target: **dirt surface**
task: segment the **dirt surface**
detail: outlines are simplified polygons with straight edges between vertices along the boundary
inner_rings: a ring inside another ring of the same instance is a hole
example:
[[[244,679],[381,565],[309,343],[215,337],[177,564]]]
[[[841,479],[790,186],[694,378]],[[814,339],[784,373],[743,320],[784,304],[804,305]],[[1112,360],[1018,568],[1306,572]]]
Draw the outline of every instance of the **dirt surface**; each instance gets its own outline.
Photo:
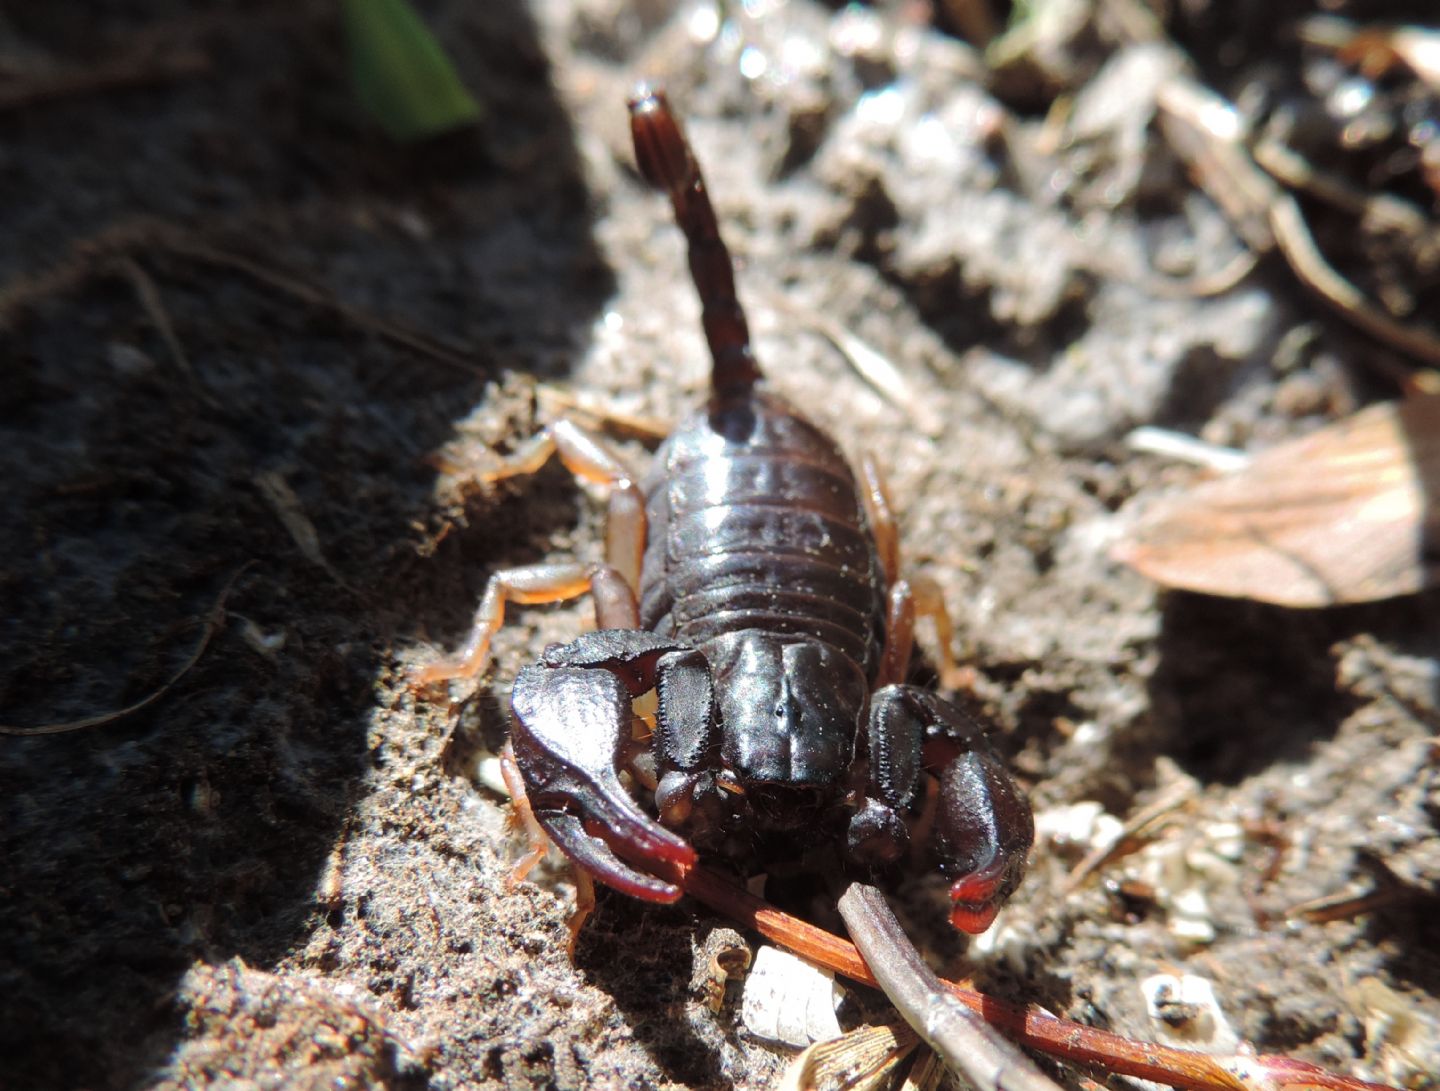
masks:
[[[332,5],[151,3],[6,6],[0,48],[14,92],[0,109],[0,473],[1,722],[30,727],[78,720],[143,700],[201,652],[176,685],[133,714],[76,731],[0,741],[0,1086],[13,1087],[769,1087],[788,1055],[741,1027],[736,989],[716,1014],[694,986],[706,937],[726,923],[686,903],[662,910],[604,894],[571,962],[563,945],[573,889],[559,867],[509,889],[516,844],[484,760],[503,740],[508,680],[548,642],[576,634],[587,608],[528,609],[503,634],[486,684],[452,706],[413,699],[405,672],[457,643],[491,570],[545,558],[598,557],[601,506],[557,468],[495,491],[442,471],[483,463],[536,428],[539,382],[627,413],[672,420],[699,398],[707,366],[678,233],[629,168],[623,96],[641,72],[666,82],[708,173],[768,374],[852,450],[872,450],[889,473],[909,564],[937,578],[956,617],[958,649],[1042,820],[1030,876],[993,932],[967,948],[934,914],[934,882],[902,891],[909,926],[941,970],[1095,1025],[1154,1039],[1140,981],[1178,969],[1207,978],[1240,1039],[1371,1079],[1431,1087],[1440,1050],[1439,596],[1312,613],[1160,592],[1108,558],[1136,509],[1201,472],[1126,448],[1123,437],[1146,423],[1241,447],[1262,447],[1394,392],[1369,364],[1404,362],[1321,309],[1281,263],[1268,261],[1218,295],[1155,289],[1218,271],[1244,247],[1154,130],[1155,89],[1169,73],[1192,70],[1225,95],[1324,100],[1324,69],[1293,40],[1304,5],[1184,4],[1160,37],[1137,32],[1131,4],[1063,4],[1021,63],[997,70],[913,7],[834,9],[802,0],[716,8],[654,0],[422,5],[485,113],[479,127],[415,149],[382,139],[352,104]],[[1122,818],[1167,794],[1177,806],[1148,845],[1071,891],[1065,874],[1094,844],[1097,811]],[[821,315],[895,362],[923,404],[918,418],[882,400],[815,329]],[[1427,283],[1334,225],[1322,233],[1367,288]],[[1380,908],[1325,923],[1284,913],[1323,895],[1386,890]],[[1363,18],[1414,18],[1426,6],[1365,5]],[[1436,313],[1425,288],[1410,288],[1415,314]],[[1390,188],[1432,210],[1404,174]]]

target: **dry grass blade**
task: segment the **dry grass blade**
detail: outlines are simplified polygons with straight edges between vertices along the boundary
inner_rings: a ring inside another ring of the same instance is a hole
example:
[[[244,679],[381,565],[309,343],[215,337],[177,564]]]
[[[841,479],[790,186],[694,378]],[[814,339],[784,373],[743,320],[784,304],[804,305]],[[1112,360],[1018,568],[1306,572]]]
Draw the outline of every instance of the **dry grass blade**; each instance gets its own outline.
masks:
[[[261,495],[270,505],[300,551],[305,558],[328,574],[339,586],[356,594],[360,593],[344,580],[324,555],[318,533],[305,511],[299,498],[282,475],[273,471],[265,471],[254,476],[254,482]]]
[[[939,411],[929,402],[915,393],[904,376],[890,359],[835,321],[815,310],[793,306],[785,306],[786,311],[825,339],[843,356],[854,371],[883,398],[905,414],[922,433],[933,438],[944,433],[945,422]]]
[[[203,630],[192,651],[184,663],[166,682],[142,699],[126,707],[72,721],[32,726],[0,725],[0,735],[25,737],[61,734],[105,725],[141,710],[156,702],[168,692],[196,665],[208,646],[210,641],[224,619],[224,605],[237,580],[254,562],[247,562],[230,577],[206,617]]]
[[[1187,780],[1174,784],[1157,799],[1126,820],[1115,838],[1097,847],[1085,856],[1072,870],[1067,878],[1066,891],[1072,892],[1080,887],[1088,877],[1125,853],[1127,844],[1131,844],[1152,825],[1192,800],[1195,793],[1194,785]]]
[[[1118,558],[1164,586],[1295,607],[1317,607],[1379,600],[1422,590],[1440,580],[1440,395],[1429,394],[1371,407],[1301,439],[1282,444],[1255,457],[1244,471],[1199,486],[1145,515],[1113,553]]]

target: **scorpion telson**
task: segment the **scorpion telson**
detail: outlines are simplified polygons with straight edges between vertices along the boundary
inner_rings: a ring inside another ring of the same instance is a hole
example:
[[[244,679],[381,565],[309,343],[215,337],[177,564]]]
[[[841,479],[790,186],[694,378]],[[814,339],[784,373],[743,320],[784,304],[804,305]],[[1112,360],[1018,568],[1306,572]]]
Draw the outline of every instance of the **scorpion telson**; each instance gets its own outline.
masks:
[[[554,453],[577,475],[609,486],[605,564],[541,564],[493,574],[468,641],[455,657],[420,671],[419,685],[478,674],[508,603],[537,603],[593,593],[598,630],[547,651],[515,679],[508,773],[518,803],[578,867],[624,893],[661,903],[675,900],[682,890],[647,870],[695,862],[697,848],[743,862],[777,865],[834,841],[848,867],[868,876],[890,874],[911,856],[929,857],[950,880],[953,925],[969,933],[984,931],[1021,878],[1034,830],[1029,804],[973,719],[937,694],[905,683],[917,613],[935,618],[946,660],[950,628],[938,590],[926,580],[900,578],[895,521],[876,465],[862,459],[858,480],[834,442],[767,387],[754,359],[745,316],[735,293],[732,267],[698,166],[663,93],[643,88],[629,103],[637,164],[645,179],[668,195],[686,240],[713,364],[709,400],[667,438],[641,484],[600,441],[566,420],[550,425],[486,476],[490,480],[534,472]],[[654,730],[636,737],[634,702],[655,690]],[[624,773],[653,796],[656,818],[640,806],[621,779]]]

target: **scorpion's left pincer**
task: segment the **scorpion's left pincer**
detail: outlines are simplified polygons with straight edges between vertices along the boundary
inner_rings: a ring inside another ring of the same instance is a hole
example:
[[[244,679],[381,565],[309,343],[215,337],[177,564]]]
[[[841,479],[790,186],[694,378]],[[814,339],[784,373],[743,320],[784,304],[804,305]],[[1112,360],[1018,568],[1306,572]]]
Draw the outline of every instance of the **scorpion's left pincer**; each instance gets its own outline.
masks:
[[[697,856],[690,844],[643,813],[622,784],[619,773],[635,752],[633,700],[654,689],[660,695],[652,748],[661,772],[657,793],[661,806],[692,794],[711,747],[713,695],[708,666],[698,652],[649,633],[631,630],[602,630],[547,649],[540,662],[519,672],[511,695],[515,723],[511,740],[515,760],[525,780],[530,807],[539,823],[565,853],[600,880],[634,897],[670,903],[682,894],[676,885],[637,870],[621,859],[616,848],[638,863],[693,864]]]

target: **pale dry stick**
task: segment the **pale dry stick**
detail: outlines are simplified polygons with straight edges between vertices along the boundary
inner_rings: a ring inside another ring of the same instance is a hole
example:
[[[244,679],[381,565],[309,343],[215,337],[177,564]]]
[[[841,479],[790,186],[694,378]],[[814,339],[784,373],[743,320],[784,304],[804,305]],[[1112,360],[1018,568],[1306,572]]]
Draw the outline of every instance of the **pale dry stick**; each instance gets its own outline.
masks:
[[[912,390],[907,380],[890,359],[839,323],[818,311],[784,303],[781,309],[825,339],[844,357],[851,367],[872,389],[893,406],[905,413],[922,433],[931,438],[939,437],[945,430],[946,425],[938,410]]]
[[[1125,438],[1125,445],[1132,451],[1152,454],[1201,467],[1218,474],[1234,473],[1244,468],[1252,459],[1246,452],[1210,443],[1185,433],[1151,426],[1142,426],[1131,431]]]
[[[1270,206],[1270,221],[1277,245],[1299,278],[1325,301],[1355,325],[1379,339],[1434,368],[1440,367],[1440,338],[1420,328],[1397,322],[1368,301],[1360,291],[1328,264],[1316,245],[1294,198],[1284,194]],[[1416,375],[1405,373],[1397,375],[1385,368],[1407,393],[1433,392],[1440,389],[1433,373]],[[1379,362],[1371,360],[1371,366],[1378,366]]]
[[[164,342],[175,363],[193,385],[197,385],[197,378],[154,281],[144,269],[131,257],[122,257],[118,264],[119,271],[128,279],[148,317]]]
[[[271,507],[297,547],[306,559],[324,571],[338,586],[358,596],[361,590],[348,583],[325,557],[316,528],[306,513],[298,496],[280,472],[266,471],[255,475],[252,479],[261,495]]]
[[[103,725],[137,712],[156,702],[178,683],[198,662],[224,618],[224,605],[238,578],[256,562],[247,560],[229,579],[206,617],[204,628],[194,648],[184,664],[162,685],[144,698],[124,708],[94,715],[72,721],[32,726],[0,725],[0,735],[28,737],[66,733]]]
[[[1136,837],[1157,821],[1190,802],[1194,795],[1194,785],[1186,781],[1180,781],[1169,788],[1149,804],[1133,814],[1122,825],[1116,837],[1087,854],[1070,872],[1064,888],[1065,893],[1073,892],[1093,873],[1123,853],[1123,847],[1130,838]]]
[[[1219,268],[1181,279],[1165,277],[1156,270],[1155,277],[1139,285],[1147,294],[1166,299],[1195,299],[1216,297],[1229,292],[1242,282],[1258,266],[1261,254],[1253,250],[1242,248]],[[1110,273],[1123,279],[1134,279],[1122,274]]]
[[[856,881],[839,899],[838,907],[853,940],[886,995],[914,1030],[976,1091],[1061,1091],[1022,1051],[952,995],[917,952],[877,888]]]
[[[1336,176],[1322,173],[1274,136],[1265,136],[1253,148],[1254,161],[1279,182],[1292,190],[1301,190],[1377,228],[1397,233],[1413,240],[1435,234],[1424,213],[1411,203],[1389,194],[1370,194]]]

